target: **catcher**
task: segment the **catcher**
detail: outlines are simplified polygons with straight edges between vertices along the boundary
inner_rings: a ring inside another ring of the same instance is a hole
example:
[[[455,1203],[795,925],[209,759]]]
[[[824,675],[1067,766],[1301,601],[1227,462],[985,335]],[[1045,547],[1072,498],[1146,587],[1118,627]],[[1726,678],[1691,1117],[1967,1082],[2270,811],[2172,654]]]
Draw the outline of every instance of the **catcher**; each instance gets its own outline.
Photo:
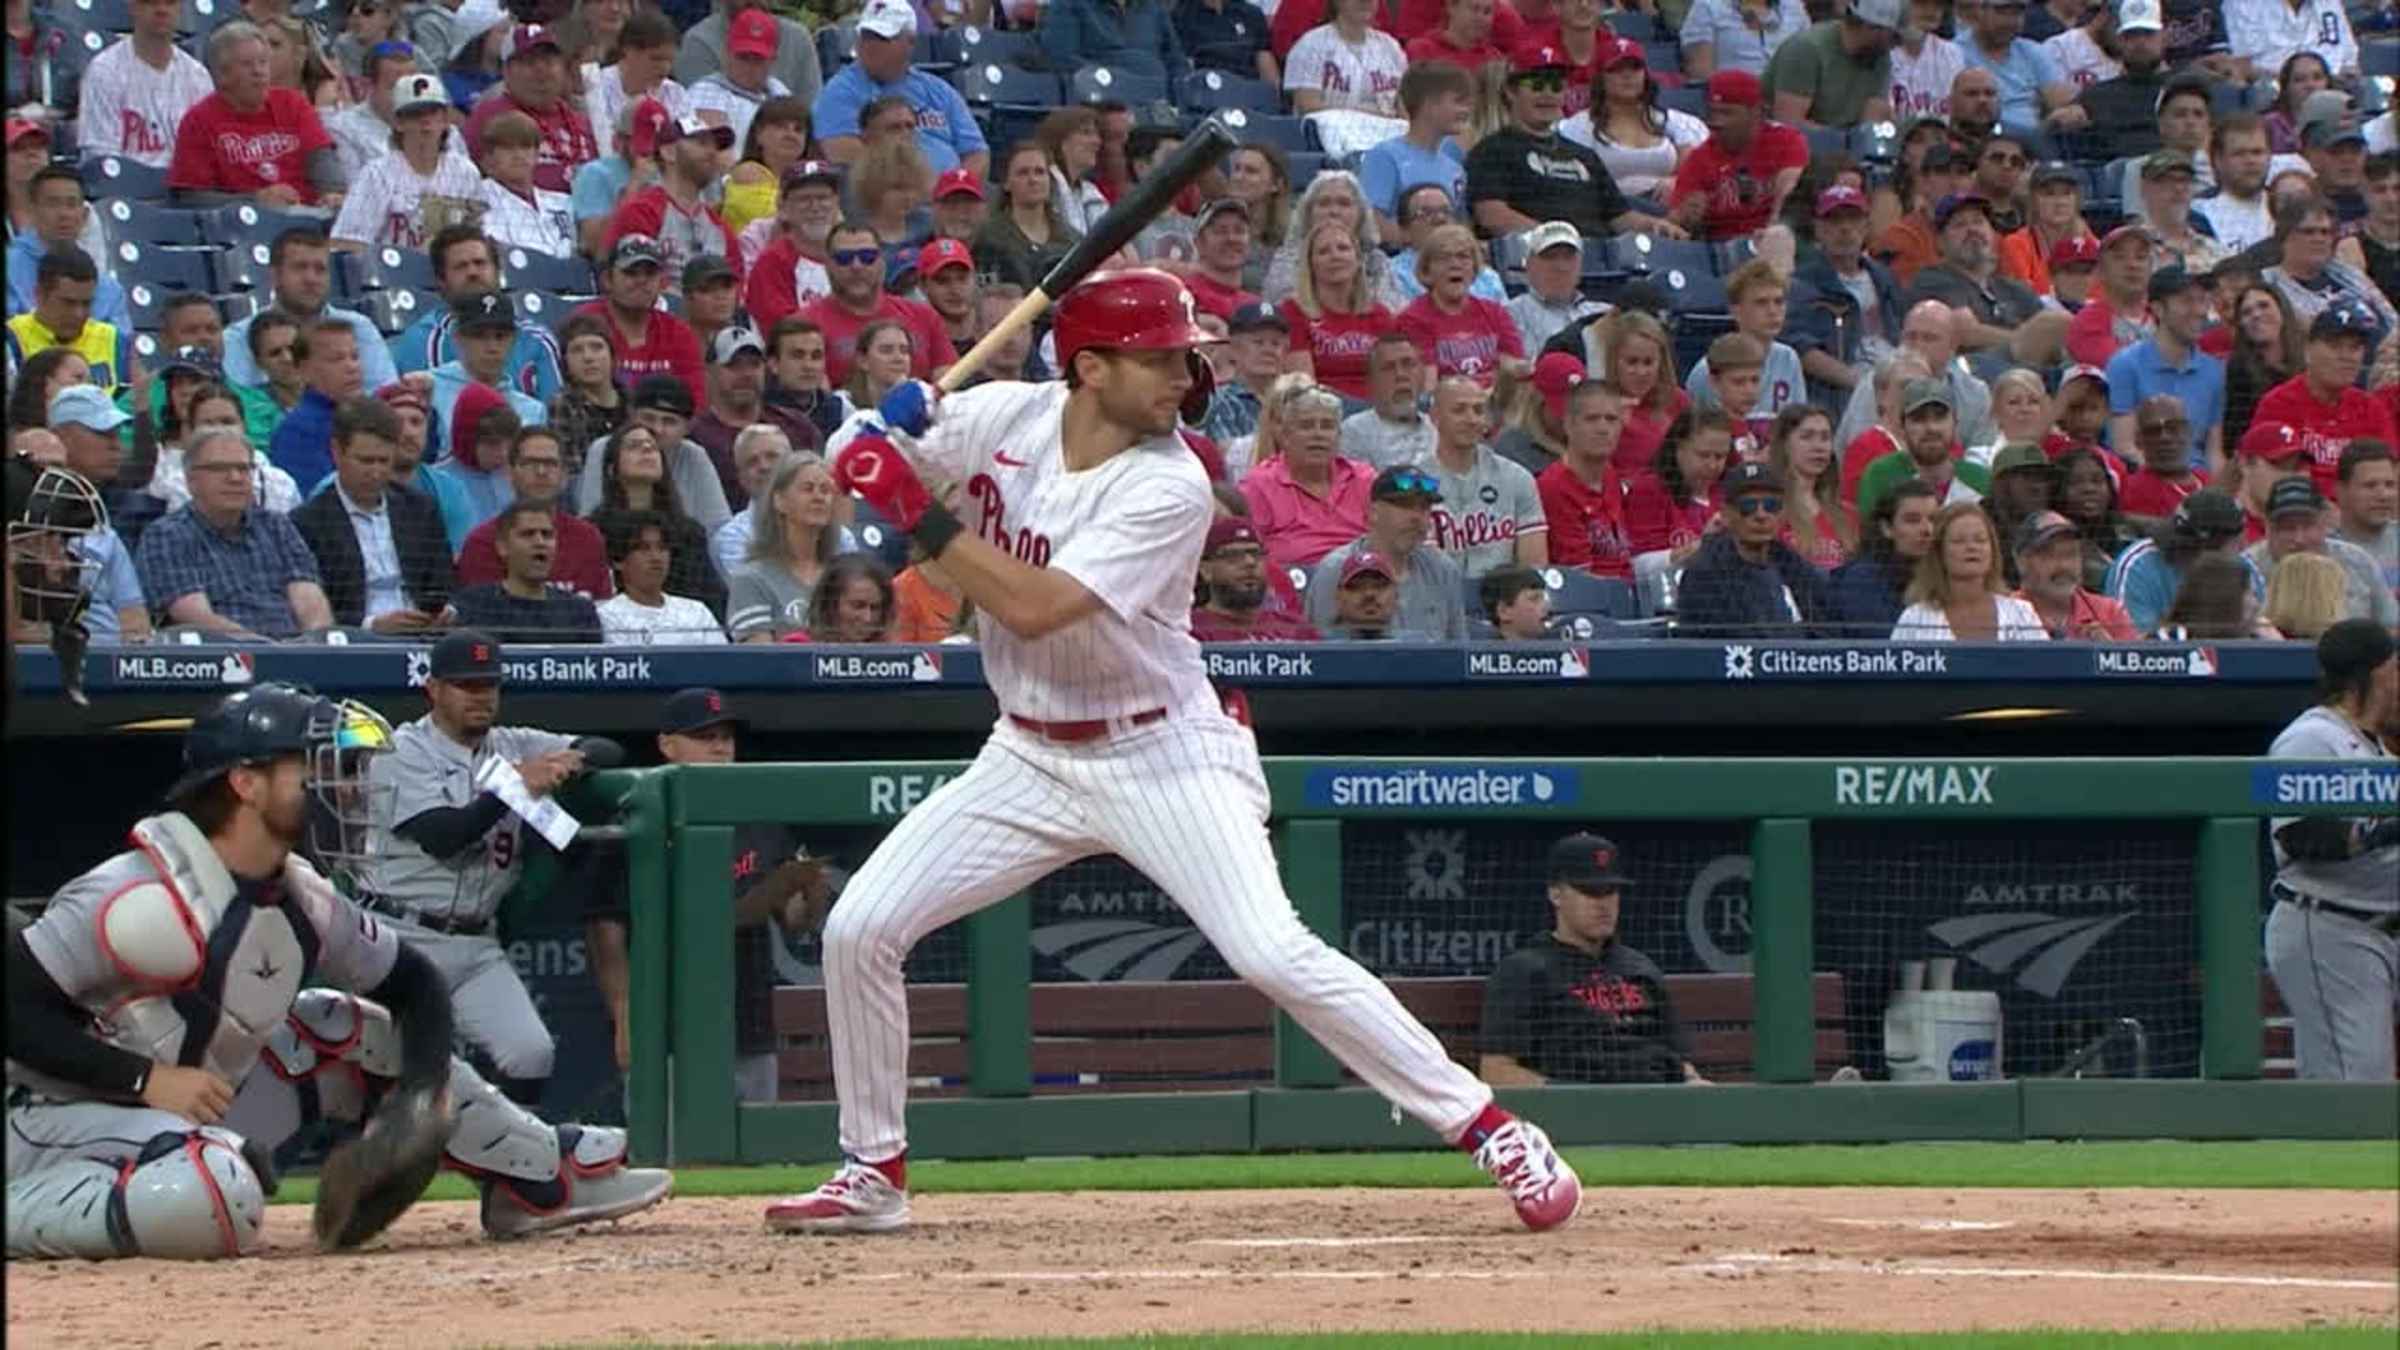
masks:
[[[450,998],[438,971],[294,852],[305,839],[338,875],[366,839],[366,757],[388,745],[391,728],[370,709],[272,683],[226,697],[194,721],[167,810],[135,824],[130,849],[65,885],[36,922],[8,938],[7,1256],[205,1259],[258,1251],[274,1147],[316,1118],[363,1122],[363,1131],[326,1162],[314,1221],[320,1248],[347,1248],[371,1238],[415,1200],[443,1163],[479,1181],[483,1229],[495,1239],[631,1214],[661,1202],[673,1188],[669,1172],[628,1167],[620,1132],[538,1121],[452,1057]]]

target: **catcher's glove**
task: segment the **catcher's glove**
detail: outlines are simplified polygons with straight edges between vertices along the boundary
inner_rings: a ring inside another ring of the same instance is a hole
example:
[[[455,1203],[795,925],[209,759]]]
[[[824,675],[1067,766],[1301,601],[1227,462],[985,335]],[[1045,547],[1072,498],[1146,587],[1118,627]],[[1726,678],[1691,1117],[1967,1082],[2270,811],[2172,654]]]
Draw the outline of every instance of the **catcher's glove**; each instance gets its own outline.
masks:
[[[423,1088],[394,1090],[368,1120],[360,1136],[336,1148],[322,1168],[312,1223],[319,1249],[328,1252],[357,1246],[375,1237],[421,1196],[440,1166],[453,1120],[446,1083]]]

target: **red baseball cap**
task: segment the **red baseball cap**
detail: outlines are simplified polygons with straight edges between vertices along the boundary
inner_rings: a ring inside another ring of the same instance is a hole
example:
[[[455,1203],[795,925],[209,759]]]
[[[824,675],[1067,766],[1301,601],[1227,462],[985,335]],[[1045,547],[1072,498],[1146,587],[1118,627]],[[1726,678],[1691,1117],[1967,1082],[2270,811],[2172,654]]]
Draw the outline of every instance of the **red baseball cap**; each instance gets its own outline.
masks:
[[[2054,270],[2070,267],[2095,267],[2100,259],[2101,243],[2088,234],[2065,237],[2053,245],[2047,260],[2048,267]]]
[[[1866,196],[1855,188],[1842,183],[1825,189],[1818,194],[1814,207],[1815,218],[1822,219],[1841,211],[1850,210],[1866,213],[1870,208]]]
[[[1626,64],[1647,67],[1647,53],[1642,43],[1632,39],[1608,34],[1604,31],[1596,47],[1595,59],[1598,67],[1603,70],[1613,69]]]
[[[629,149],[634,158],[645,158],[656,153],[658,145],[673,138],[662,133],[673,124],[673,119],[664,103],[654,98],[644,98],[635,103],[630,118],[628,134]]]
[[[1563,71],[1571,69],[1574,64],[1561,47],[1546,43],[1528,43],[1518,47],[1512,54],[1510,63],[1512,76],[1521,75],[1552,69]]]
[[[5,127],[6,146],[12,148],[21,140],[29,136],[35,136],[47,141],[55,141],[51,128],[41,121],[29,118],[15,118],[6,120]]]
[[[775,57],[779,49],[780,29],[776,18],[764,9],[745,9],[733,17],[727,28],[726,47],[727,54],[769,59]]]
[[[1712,75],[1707,82],[1707,98],[1710,103],[1754,107],[1761,106],[1763,102],[1763,89],[1758,76],[1742,70],[1721,70]]]
[[[1339,573],[1338,584],[1346,586],[1349,582],[1358,576],[1371,573],[1382,577],[1388,581],[1396,581],[1396,575],[1392,567],[1383,554],[1372,549],[1361,548],[1344,561]]]
[[[961,168],[943,172],[938,176],[931,196],[934,201],[962,193],[970,195],[979,200],[985,199],[987,195],[983,182],[979,176],[972,171]]]
[[[403,381],[394,381],[377,388],[374,396],[389,407],[410,406],[429,415],[431,411],[429,396],[416,385]]]
[[[1260,545],[1260,539],[1251,523],[1245,518],[1221,514],[1213,520],[1207,535],[1202,556],[1207,558],[1230,546],[1245,544]]]
[[[917,270],[921,276],[930,276],[943,267],[954,265],[963,266],[973,270],[974,262],[968,246],[955,239],[944,237],[929,240],[918,253]]]
[[[545,25],[535,24],[517,27],[510,35],[507,47],[507,58],[512,59],[546,47],[555,52],[563,52],[563,44],[553,31]]]
[[[2130,239],[2140,240],[2147,246],[2152,240],[2147,228],[2139,224],[2124,224],[2113,229],[2098,242],[2097,253],[2103,254],[2120,242]]]
[[[1571,354],[1559,352],[1544,353],[1536,362],[1530,379],[1534,387],[1543,397],[1553,416],[1564,423],[1566,404],[1568,393],[1585,378],[1586,370],[1583,360]]]
[[[2289,424],[2276,422],[2254,421],[2243,436],[2239,446],[2239,455],[2272,463],[2287,460],[2303,454],[2304,447],[2298,430]]]

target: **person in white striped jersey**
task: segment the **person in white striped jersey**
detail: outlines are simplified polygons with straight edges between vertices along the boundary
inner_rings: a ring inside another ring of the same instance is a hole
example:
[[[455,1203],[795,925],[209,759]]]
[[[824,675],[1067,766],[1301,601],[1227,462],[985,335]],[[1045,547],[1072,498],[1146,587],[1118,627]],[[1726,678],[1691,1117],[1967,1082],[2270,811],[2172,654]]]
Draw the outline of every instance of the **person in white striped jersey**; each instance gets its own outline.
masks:
[[[460,147],[448,124],[449,99],[440,80],[427,74],[407,74],[393,83],[392,98],[394,124],[390,150],[364,167],[346,198],[330,232],[336,247],[358,249],[388,246],[423,251],[433,232],[427,222],[434,216],[455,218],[465,206],[482,198],[484,178]],[[431,210],[428,197],[448,204]]]

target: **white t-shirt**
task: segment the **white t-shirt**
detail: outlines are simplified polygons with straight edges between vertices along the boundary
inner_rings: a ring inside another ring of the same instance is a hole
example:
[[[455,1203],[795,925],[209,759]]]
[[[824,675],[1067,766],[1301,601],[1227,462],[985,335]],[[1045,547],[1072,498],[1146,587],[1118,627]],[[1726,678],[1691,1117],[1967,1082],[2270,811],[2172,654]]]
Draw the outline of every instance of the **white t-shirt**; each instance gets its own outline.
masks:
[[[393,150],[393,128],[377,116],[370,105],[360,102],[321,116],[321,123],[333,140],[344,181],[354,184],[369,165]]]
[[[621,592],[596,606],[606,643],[633,645],[726,645],[729,641],[723,629],[703,603],[690,598],[667,595],[659,607],[645,606]]]
[[[992,382],[945,398],[941,418],[922,438],[895,437],[928,484],[978,536],[1020,560],[1071,576],[1101,601],[1098,612],[1038,639],[1020,638],[983,611],[976,618],[986,677],[1002,712],[1048,722],[1124,718],[1160,708],[1181,716],[1221,715],[1190,625],[1193,579],[1215,506],[1202,463],[1174,432],[1144,440],[1095,467],[1070,474],[1062,462],[1061,415],[1070,393],[1063,383]],[[836,453],[860,433],[865,418],[853,417],[832,439],[827,453]]]
[[[560,257],[570,257],[576,252],[577,240],[571,198],[565,194],[536,188],[531,202],[495,181],[487,179],[480,186],[479,197],[485,206],[483,233],[504,248],[521,247]]]
[[[1958,640],[1942,608],[1922,603],[1911,605],[1901,613],[1890,639],[1897,642],[1945,642]],[[2008,595],[1994,596],[1997,607],[1997,641],[2024,641],[2049,640],[2051,634],[2030,602]]]
[[[2123,75],[2123,64],[2103,51],[2084,28],[2079,25],[2039,43],[2058,65],[2067,80],[2079,91],[2099,82]]]
[[[789,96],[790,90],[784,83],[772,76],[768,77],[766,93],[753,95],[732,85],[720,72],[700,80],[688,91],[689,104],[695,112],[715,111],[723,115],[734,134],[734,144],[737,151],[745,144],[750,124],[765,98]]]
[[[1903,125],[1910,120],[1929,116],[1948,118],[1952,84],[1965,67],[1965,57],[1956,43],[1936,35],[1928,35],[1920,51],[1913,56],[1902,46],[1895,46],[1890,53],[1891,85],[1890,99],[1895,119]]]
[[[1344,39],[1335,25],[1327,23],[1307,31],[1292,47],[1285,61],[1283,87],[1288,91],[1308,90],[1322,94],[1330,107],[1356,109],[1390,117],[1401,115],[1397,89],[1409,63],[1399,42],[1390,33],[1371,28],[1355,46]]]
[[[108,47],[87,65],[80,94],[77,121],[78,144],[86,153],[115,155],[162,169],[171,161],[178,128],[192,107],[216,91],[207,68],[183,50],[174,48],[163,73],[143,62],[127,36]]]
[[[585,82],[585,112],[602,147],[610,145],[618,118],[629,99],[618,66],[598,67],[592,63],[584,66]],[[691,115],[695,109],[688,91],[673,78],[667,77],[647,96],[659,99],[671,117],[679,119]]]
[[[1622,194],[1652,195],[1672,180],[1681,156],[1707,139],[1709,132],[1703,120],[1676,109],[1665,109],[1664,140],[1658,145],[1640,148],[1626,147],[1601,137],[1594,127],[1595,110],[1588,109],[1562,121],[1558,130],[1563,137],[1593,150],[1601,158]]]
[[[485,181],[475,165],[458,151],[455,137],[450,138],[430,175],[419,175],[403,154],[395,149],[368,163],[352,184],[331,229],[331,238],[361,241],[373,247],[391,246],[422,251],[432,236],[419,205],[426,194],[469,202],[481,201]]]

